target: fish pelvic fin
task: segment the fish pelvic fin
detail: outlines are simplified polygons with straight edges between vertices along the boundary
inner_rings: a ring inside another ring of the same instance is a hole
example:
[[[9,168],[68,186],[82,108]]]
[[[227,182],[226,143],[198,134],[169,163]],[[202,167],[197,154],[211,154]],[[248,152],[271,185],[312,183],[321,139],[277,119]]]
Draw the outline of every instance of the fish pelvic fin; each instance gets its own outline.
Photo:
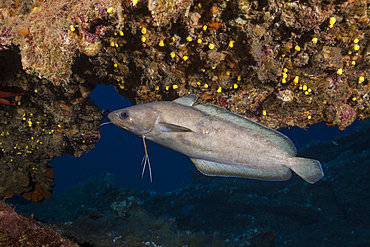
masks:
[[[144,135],[142,136],[144,147],[144,151],[145,151],[141,164],[142,168],[142,172],[140,178],[142,179],[144,175],[146,166],[147,163],[148,165],[149,172],[150,178],[151,183],[153,181],[152,176],[152,172],[151,167],[150,160],[147,149],[146,139]]]
[[[324,175],[323,170],[319,161],[311,159],[298,157],[293,157],[288,159],[290,160],[288,167],[292,170],[299,176],[307,182],[312,184],[320,180]]]

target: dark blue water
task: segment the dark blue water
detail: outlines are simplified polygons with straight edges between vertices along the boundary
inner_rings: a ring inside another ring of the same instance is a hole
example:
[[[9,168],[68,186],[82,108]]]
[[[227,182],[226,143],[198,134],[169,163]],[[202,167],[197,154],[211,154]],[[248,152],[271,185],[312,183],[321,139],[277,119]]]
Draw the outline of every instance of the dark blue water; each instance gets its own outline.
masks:
[[[69,155],[65,155],[54,159],[51,164],[54,168],[55,186],[53,195],[59,194],[68,188],[86,180],[91,177],[95,177],[99,176],[104,172],[112,173],[117,183],[118,187],[128,187],[136,189],[163,192],[172,191],[190,183],[191,181],[189,168],[194,164],[185,156],[153,143],[148,142],[148,149],[152,166],[153,182],[150,182],[148,168],[146,169],[144,178],[140,179],[142,168],[140,164],[144,153],[143,143],[141,138],[113,125],[106,125],[101,127],[101,138],[94,149],[78,158]],[[288,136],[299,149],[309,144],[314,141],[326,141],[334,138],[338,136],[350,133],[359,124],[358,120],[344,131],[340,131],[337,127],[330,127],[322,123],[310,126],[305,130],[298,128],[282,129],[281,132]],[[100,85],[89,95],[101,109],[108,109],[111,111],[132,105],[127,98],[124,98],[116,92],[112,86]],[[109,122],[108,117],[103,122]]]

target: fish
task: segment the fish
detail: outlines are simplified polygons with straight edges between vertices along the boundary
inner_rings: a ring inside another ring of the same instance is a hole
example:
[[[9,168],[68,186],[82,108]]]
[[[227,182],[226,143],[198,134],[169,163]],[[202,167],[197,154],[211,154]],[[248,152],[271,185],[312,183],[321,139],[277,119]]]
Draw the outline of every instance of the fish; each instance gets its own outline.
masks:
[[[339,146],[339,144],[337,140],[331,139],[331,141],[335,146]]]
[[[202,174],[213,176],[238,177],[261,180],[276,181],[284,181],[290,179],[292,175],[292,171],[309,183],[313,184],[321,179],[324,175],[320,162],[316,160],[300,157],[296,157],[297,151],[293,143],[288,137],[281,133],[240,115],[231,112],[219,106],[211,104],[194,104],[198,97],[194,94],[189,94],[170,101],[160,101],[136,105],[111,112],[108,117],[113,124],[141,137],[143,141],[145,153],[142,162],[143,169],[141,178],[144,174],[145,166],[149,166],[150,178],[152,182],[151,167],[146,142],[148,140],[188,156]]]

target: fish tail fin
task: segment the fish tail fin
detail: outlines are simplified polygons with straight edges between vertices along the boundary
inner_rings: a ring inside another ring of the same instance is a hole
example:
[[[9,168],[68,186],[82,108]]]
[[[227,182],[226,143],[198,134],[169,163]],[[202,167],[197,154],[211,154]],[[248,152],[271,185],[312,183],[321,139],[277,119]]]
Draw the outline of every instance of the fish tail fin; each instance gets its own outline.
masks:
[[[308,182],[312,184],[320,180],[324,175],[320,162],[316,160],[305,158],[297,157],[288,158],[290,159],[290,161],[288,167],[292,170],[303,179]]]

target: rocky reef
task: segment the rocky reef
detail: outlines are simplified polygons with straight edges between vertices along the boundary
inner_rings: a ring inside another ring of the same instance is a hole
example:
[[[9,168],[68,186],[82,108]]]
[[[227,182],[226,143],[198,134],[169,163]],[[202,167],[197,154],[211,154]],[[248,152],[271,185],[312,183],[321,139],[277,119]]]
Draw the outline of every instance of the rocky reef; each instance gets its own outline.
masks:
[[[72,0],[49,1],[6,1],[1,5],[0,39],[1,49],[13,49],[16,45],[20,50],[23,71],[43,78],[57,87],[76,82],[72,76],[82,72],[74,71],[79,55],[87,58],[85,62],[94,66],[93,74],[108,79],[122,95],[129,97],[135,103],[171,99],[189,93],[197,93],[204,102],[211,102],[253,119],[275,129],[288,126],[302,127],[322,121],[344,128],[358,118],[369,118],[368,73],[369,60],[369,20],[366,1],[337,1],[329,2],[318,0],[287,2],[278,0],[260,1],[204,1],[182,0],[164,1]]]
[[[15,204],[17,212],[23,215],[34,215],[34,219],[42,222],[80,245],[99,246],[275,246],[334,246],[338,246],[338,241],[344,246],[366,246],[370,238],[368,190],[370,144],[370,121],[364,121],[352,134],[341,136],[327,142],[315,142],[298,151],[299,155],[324,160],[323,165],[326,175],[324,179],[313,185],[306,183],[297,176],[286,182],[271,182],[234,178],[217,178],[204,176],[193,168],[192,176],[193,182],[189,185],[177,190],[163,194],[150,191],[135,191],[129,188],[117,189],[112,174],[106,173],[96,178],[92,178],[41,204],[36,204],[17,197],[5,200]]]
[[[10,105],[0,105],[0,160],[1,164],[0,175],[0,195],[10,197],[15,193],[22,195],[28,200],[37,201],[50,198],[54,186],[53,169],[48,163],[55,157],[68,153],[77,157],[92,149],[100,137],[98,126],[106,114],[90,101],[87,95],[95,86],[91,83],[75,84],[71,83],[61,88],[50,86],[48,81],[31,76],[22,71],[19,57],[12,51],[1,51],[2,57],[0,63],[1,90],[5,92],[23,93],[10,99],[16,102],[16,106]]]
[[[56,246],[75,247],[79,246],[69,240],[62,238],[59,234],[48,227],[46,227],[41,223],[34,220],[32,214],[28,217],[22,216],[16,213],[13,208],[2,201],[0,201],[0,245],[3,246]]]

